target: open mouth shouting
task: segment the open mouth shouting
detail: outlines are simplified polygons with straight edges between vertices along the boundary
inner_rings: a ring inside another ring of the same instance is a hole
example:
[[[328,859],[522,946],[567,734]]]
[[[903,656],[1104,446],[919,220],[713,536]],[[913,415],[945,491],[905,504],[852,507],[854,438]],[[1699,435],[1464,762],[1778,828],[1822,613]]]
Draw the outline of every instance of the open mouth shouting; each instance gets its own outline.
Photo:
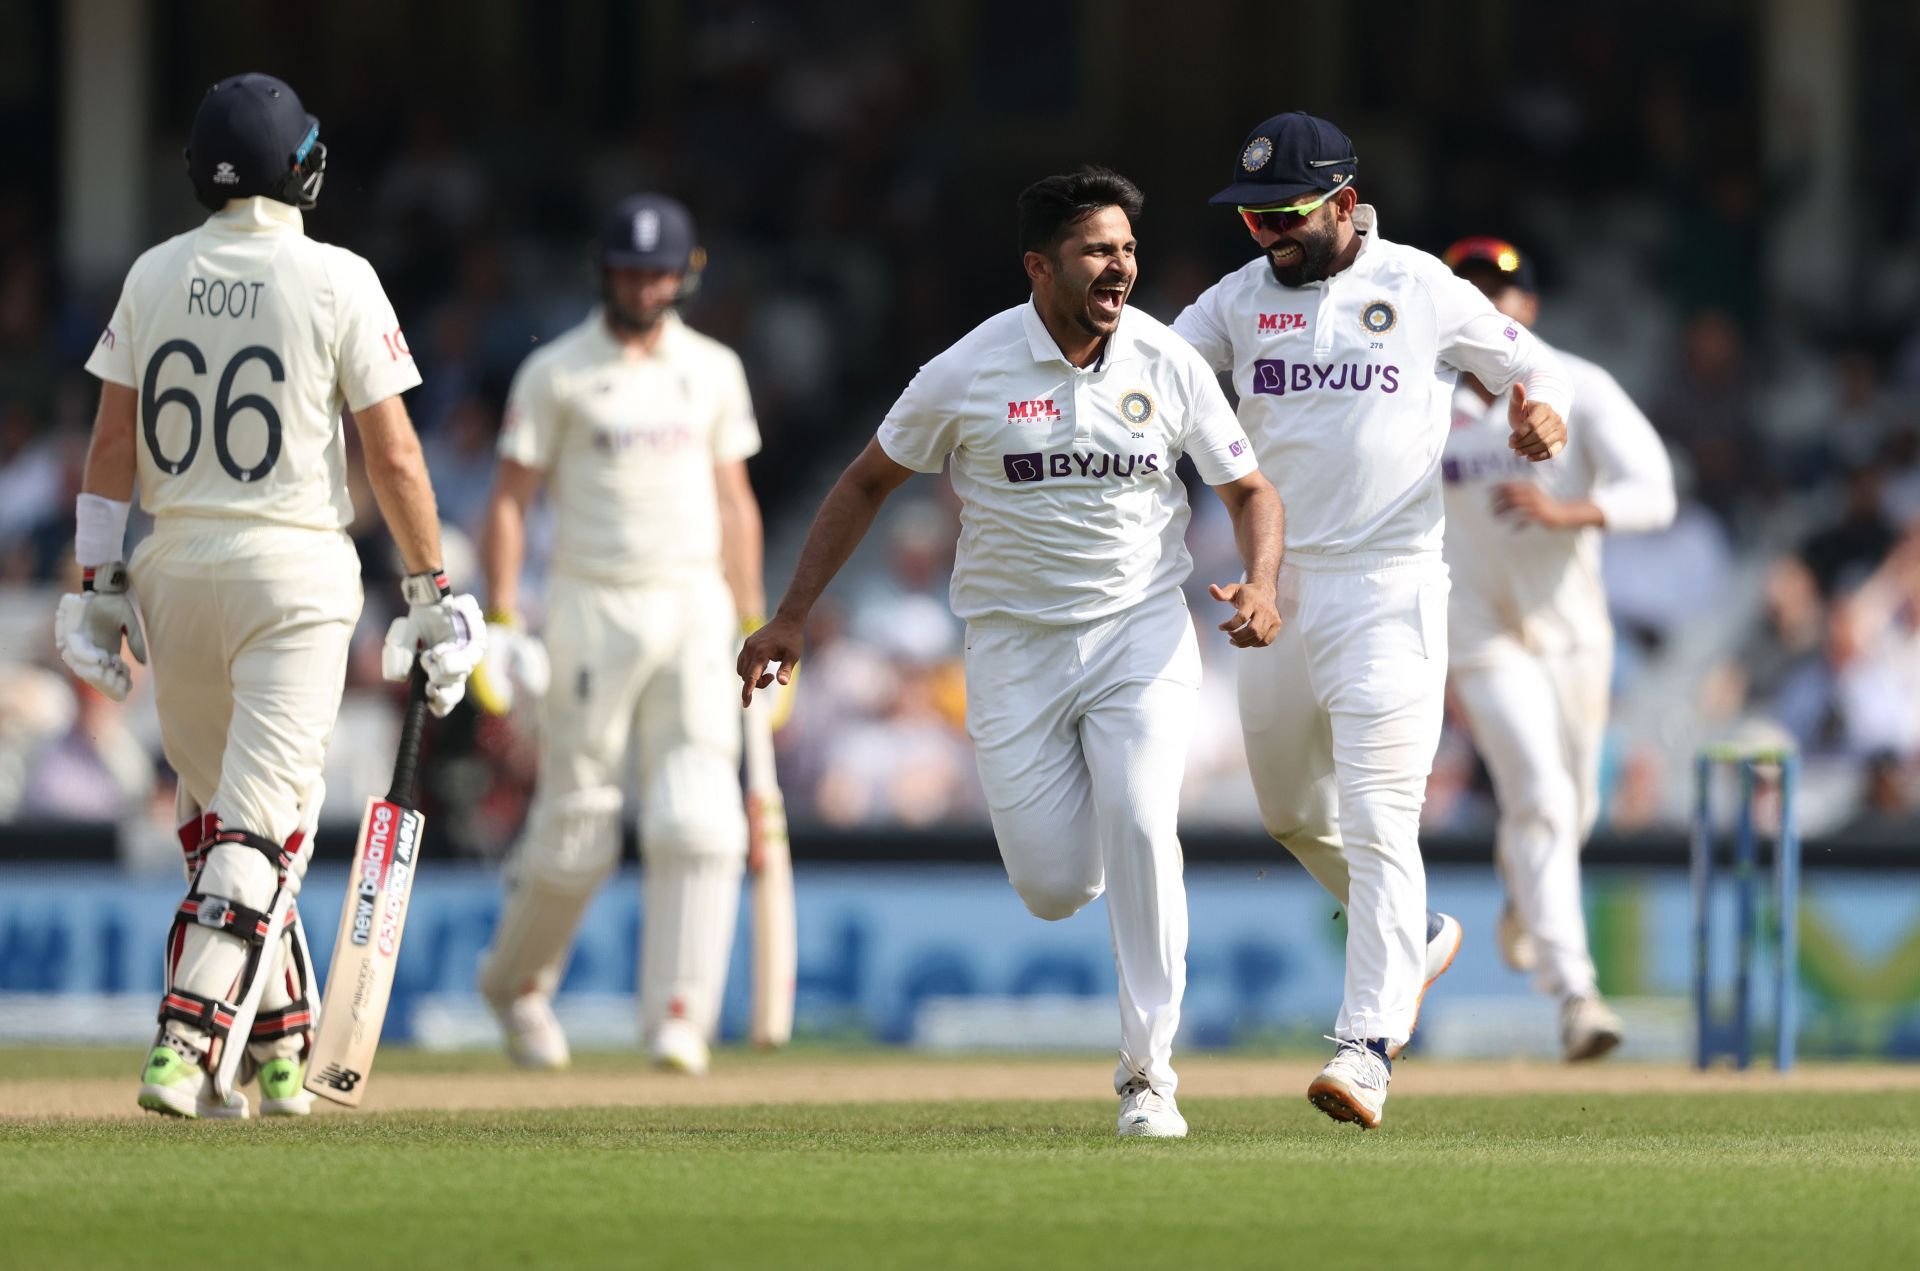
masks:
[[[1097,283],[1089,290],[1089,310],[1095,320],[1104,323],[1117,322],[1129,290],[1129,284],[1123,280],[1111,280]]]

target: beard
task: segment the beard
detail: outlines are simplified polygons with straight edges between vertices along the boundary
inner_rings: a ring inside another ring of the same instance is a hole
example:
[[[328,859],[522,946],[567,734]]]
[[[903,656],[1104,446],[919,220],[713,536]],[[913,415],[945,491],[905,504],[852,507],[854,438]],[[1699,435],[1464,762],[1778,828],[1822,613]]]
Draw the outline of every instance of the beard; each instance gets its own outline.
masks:
[[[1324,225],[1303,227],[1292,242],[1300,248],[1299,258],[1284,266],[1273,262],[1271,250],[1268,254],[1269,265],[1277,281],[1283,286],[1296,287],[1328,278],[1337,249],[1336,224],[1329,218]]]
[[[620,304],[609,295],[604,298],[604,310],[608,321],[615,329],[635,334],[643,334],[653,329],[661,320],[671,306],[661,305],[642,307],[628,307]]]

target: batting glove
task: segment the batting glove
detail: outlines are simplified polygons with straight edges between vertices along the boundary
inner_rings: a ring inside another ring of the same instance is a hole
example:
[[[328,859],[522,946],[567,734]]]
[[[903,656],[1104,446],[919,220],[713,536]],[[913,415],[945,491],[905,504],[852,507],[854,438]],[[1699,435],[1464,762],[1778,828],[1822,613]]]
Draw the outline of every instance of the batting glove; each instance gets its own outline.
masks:
[[[142,629],[127,588],[126,566],[118,561],[86,570],[82,593],[62,595],[56,610],[55,639],[60,656],[75,675],[114,701],[124,700],[131,688],[131,669],[120,656],[122,637],[135,660],[145,665],[148,658]]]
[[[444,573],[438,570],[408,576],[401,590],[410,607],[407,615],[395,619],[388,629],[382,651],[382,672],[388,680],[404,680],[410,675],[416,656],[427,677],[428,707],[436,717],[445,717],[464,697],[468,677],[484,656],[487,645],[487,629],[477,602],[471,595],[452,595]]]
[[[516,615],[497,613],[488,615],[486,655],[469,680],[477,706],[497,716],[510,713],[517,702],[537,703],[547,692],[551,675],[547,652],[539,638],[520,629]]]

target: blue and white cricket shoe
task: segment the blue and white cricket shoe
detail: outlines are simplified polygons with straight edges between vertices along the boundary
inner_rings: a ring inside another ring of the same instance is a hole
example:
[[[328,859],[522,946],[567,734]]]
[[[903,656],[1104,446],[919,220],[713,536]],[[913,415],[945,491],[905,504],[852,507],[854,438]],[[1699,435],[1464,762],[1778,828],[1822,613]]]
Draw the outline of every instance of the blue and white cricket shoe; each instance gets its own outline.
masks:
[[[1416,1001],[1414,1020],[1409,1029],[1417,1028],[1420,1007],[1426,993],[1443,973],[1450,968],[1463,943],[1463,929],[1457,919],[1445,914],[1429,911],[1424,977],[1419,997]],[[1408,1043],[1403,1041],[1389,1049],[1388,1059],[1398,1059]]]
[[[1121,1137],[1185,1138],[1188,1133],[1188,1127],[1172,1096],[1156,1092],[1144,1080],[1136,1079],[1123,1087],[1121,1108],[1117,1123],[1117,1134]]]

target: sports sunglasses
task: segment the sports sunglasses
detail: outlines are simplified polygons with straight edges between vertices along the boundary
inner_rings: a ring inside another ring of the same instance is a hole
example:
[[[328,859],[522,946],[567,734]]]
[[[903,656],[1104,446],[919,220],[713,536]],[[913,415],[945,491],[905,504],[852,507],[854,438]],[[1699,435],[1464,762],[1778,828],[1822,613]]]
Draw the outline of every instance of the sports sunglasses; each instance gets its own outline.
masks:
[[[1350,182],[1351,177],[1343,177],[1335,187],[1308,201],[1285,206],[1263,207],[1238,206],[1237,210],[1250,232],[1257,234],[1263,229],[1276,233],[1282,233],[1303,223]]]

